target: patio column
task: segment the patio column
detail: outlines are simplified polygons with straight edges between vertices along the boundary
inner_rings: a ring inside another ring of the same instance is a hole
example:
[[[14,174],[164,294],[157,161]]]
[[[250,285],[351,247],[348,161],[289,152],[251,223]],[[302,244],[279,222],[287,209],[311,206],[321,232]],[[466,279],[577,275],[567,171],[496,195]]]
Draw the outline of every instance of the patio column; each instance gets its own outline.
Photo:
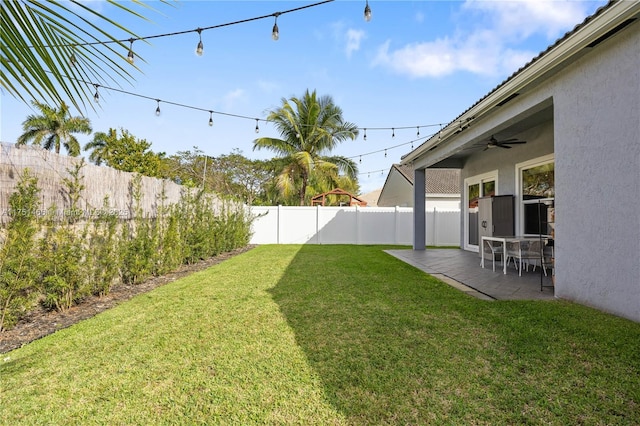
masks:
[[[413,219],[414,223],[413,242],[413,250],[425,250],[426,246],[426,207],[425,198],[426,186],[425,169],[414,169],[414,183],[413,188],[414,194],[414,210]]]

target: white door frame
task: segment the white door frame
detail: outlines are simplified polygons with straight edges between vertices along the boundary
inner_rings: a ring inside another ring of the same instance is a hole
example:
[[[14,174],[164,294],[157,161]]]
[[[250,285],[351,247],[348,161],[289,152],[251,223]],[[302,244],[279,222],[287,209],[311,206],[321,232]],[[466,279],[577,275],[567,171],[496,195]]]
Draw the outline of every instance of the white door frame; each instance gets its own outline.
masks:
[[[464,179],[464,192],[463,197],[462,208],[464,222],[463,227],[463,249],[470,251],[479,252],[479,246],[475,245],[469,244],[469,187],[470,185],[479,184],[480,192],[479,197],[485,196],[482,193],[482,183],[489,181],[495,181],[495,195],[498,195],[498,170],[493,170],[491,171]]]

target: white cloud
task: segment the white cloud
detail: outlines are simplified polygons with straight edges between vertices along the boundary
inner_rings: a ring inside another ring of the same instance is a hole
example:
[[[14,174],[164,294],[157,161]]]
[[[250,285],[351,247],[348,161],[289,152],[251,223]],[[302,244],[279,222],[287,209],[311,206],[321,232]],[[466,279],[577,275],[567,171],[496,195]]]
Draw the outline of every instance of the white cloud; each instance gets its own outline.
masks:
[[[504,1],[466,0],[463,9],[485,12],[494,25],[497,32],[523,37],[527,37],[536,33],[544,34],[549,39],[557,38],[583,20],[588,12],[588,2],[582,1],[550,0],[515,0]]]
[[[519,45],[535,34],[541,34],[553,41],[582,21],[588,13],[588,5],[583,1],[537,0],[468,0],[461,6],[464,13],[473,14],[477,27],[472,29],[468,24],[460,28],[452,35],[439,38],[431,41],[415,42],[394,49],[390,39],[379,47],[372,65],[388,68],[399,74],[406,75],[413,78],[440,77],[461,71],[482,75],[494,76],[504,74],[510,74],[530,60],[538,53]]]
[[[223,102],[226,109],[230,109],[234,107],[237,103],[243,100],[246,96],[246,92],[242,89],[236,89],[224,95]]]
[[[281,89],[281,85],[278,83],[272,81],[268,81],[260,79],[257,83],[259,88],[264,92],[269,93],[273,93]]]
[[[348,58],[350,58],[353,52],[360,49],[361,42],[366,36],[364,31],[360,30],[348,29],[345,35],[346,40],[346,44],[345,51]]]

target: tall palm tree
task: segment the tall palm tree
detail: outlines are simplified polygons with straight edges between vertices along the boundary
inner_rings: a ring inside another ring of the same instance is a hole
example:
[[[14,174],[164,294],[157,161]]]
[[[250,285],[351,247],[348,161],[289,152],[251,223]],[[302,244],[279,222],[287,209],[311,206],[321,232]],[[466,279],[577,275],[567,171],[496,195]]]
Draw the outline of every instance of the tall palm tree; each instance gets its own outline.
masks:
[[[358,129],[355,124],[344,121],[341,109],[333,103],[333,99],[329,96],[318,97],[315,90],[310,93],[308,89],[301,98],[282,99],[282,106],[269,112],[267,119],[272,122],[280,134],[282,139],[267,137],[255,139],[253,150],[268,149],[276,153],[283,161],[284,166],[277,178],[277,186],[286,198],[296,194],[300,205],[305,205],[308,186],[312,180],[319,182],[345,173],[355,179],[357,172],[355,163],[346,158],[337,156],[327,156],[339,143],[357,138]]]
[[[53,108],[37,101],[32,101],[33,106],[40,110],[41,115],[29,115],[22,124],[24,133],[18,139],[16,145],[23,145],[30,141],[35,145],[41,145],[44,149],[53,150],[58,154],[62,145],[72,157],[80,155],[80,145],[74,133],[90,134],[92,130],[89,119],[82,117],[77,117],[71,116],[68,107],[63,101],[59,109]]]
[[[95,164],[100,165],[107,160],[109,153],[109,149],[110,141],[113,141],[117,139],[117,133],[116,129],[110,128],[108,133],[102,132],[98,132],[94,133],[93,139],[84,146],[84,151],[90,151],[89,160]]]

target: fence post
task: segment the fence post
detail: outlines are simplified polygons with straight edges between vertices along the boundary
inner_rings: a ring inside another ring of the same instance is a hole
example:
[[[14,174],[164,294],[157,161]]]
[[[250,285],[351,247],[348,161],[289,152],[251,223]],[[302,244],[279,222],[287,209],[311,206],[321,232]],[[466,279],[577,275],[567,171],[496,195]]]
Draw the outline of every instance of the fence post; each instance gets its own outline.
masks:
[[[437,225],[437,209],[435,206],[433,209],[433,230],[434,240],[433,242],[434,246],[439,246],[438,236]]]
[[[394,244],[399,244],[399,238],[398,233],[399,235],[399,228],[398,230],[399,224],[399,217],[398,219],[399,213],[399,207],[395,205],[394,212]]]
[[[356,237],[356,245],[360,245],[360,239],[361,241],[360,234],[360,223],[359,216],[360,212],[357,203],[355,206],[355,217],[356,225],[355,223]]]
[[[280,227],[281,209],[281,205],[279,205],[277,206],[276,215],[276,221],[277,231],[276,240],[276,244],[280,244]]]
[[[320,205],[316,205],[316,244],[321,244],[320,231],[320,227],[319,223],[320,219]]]

